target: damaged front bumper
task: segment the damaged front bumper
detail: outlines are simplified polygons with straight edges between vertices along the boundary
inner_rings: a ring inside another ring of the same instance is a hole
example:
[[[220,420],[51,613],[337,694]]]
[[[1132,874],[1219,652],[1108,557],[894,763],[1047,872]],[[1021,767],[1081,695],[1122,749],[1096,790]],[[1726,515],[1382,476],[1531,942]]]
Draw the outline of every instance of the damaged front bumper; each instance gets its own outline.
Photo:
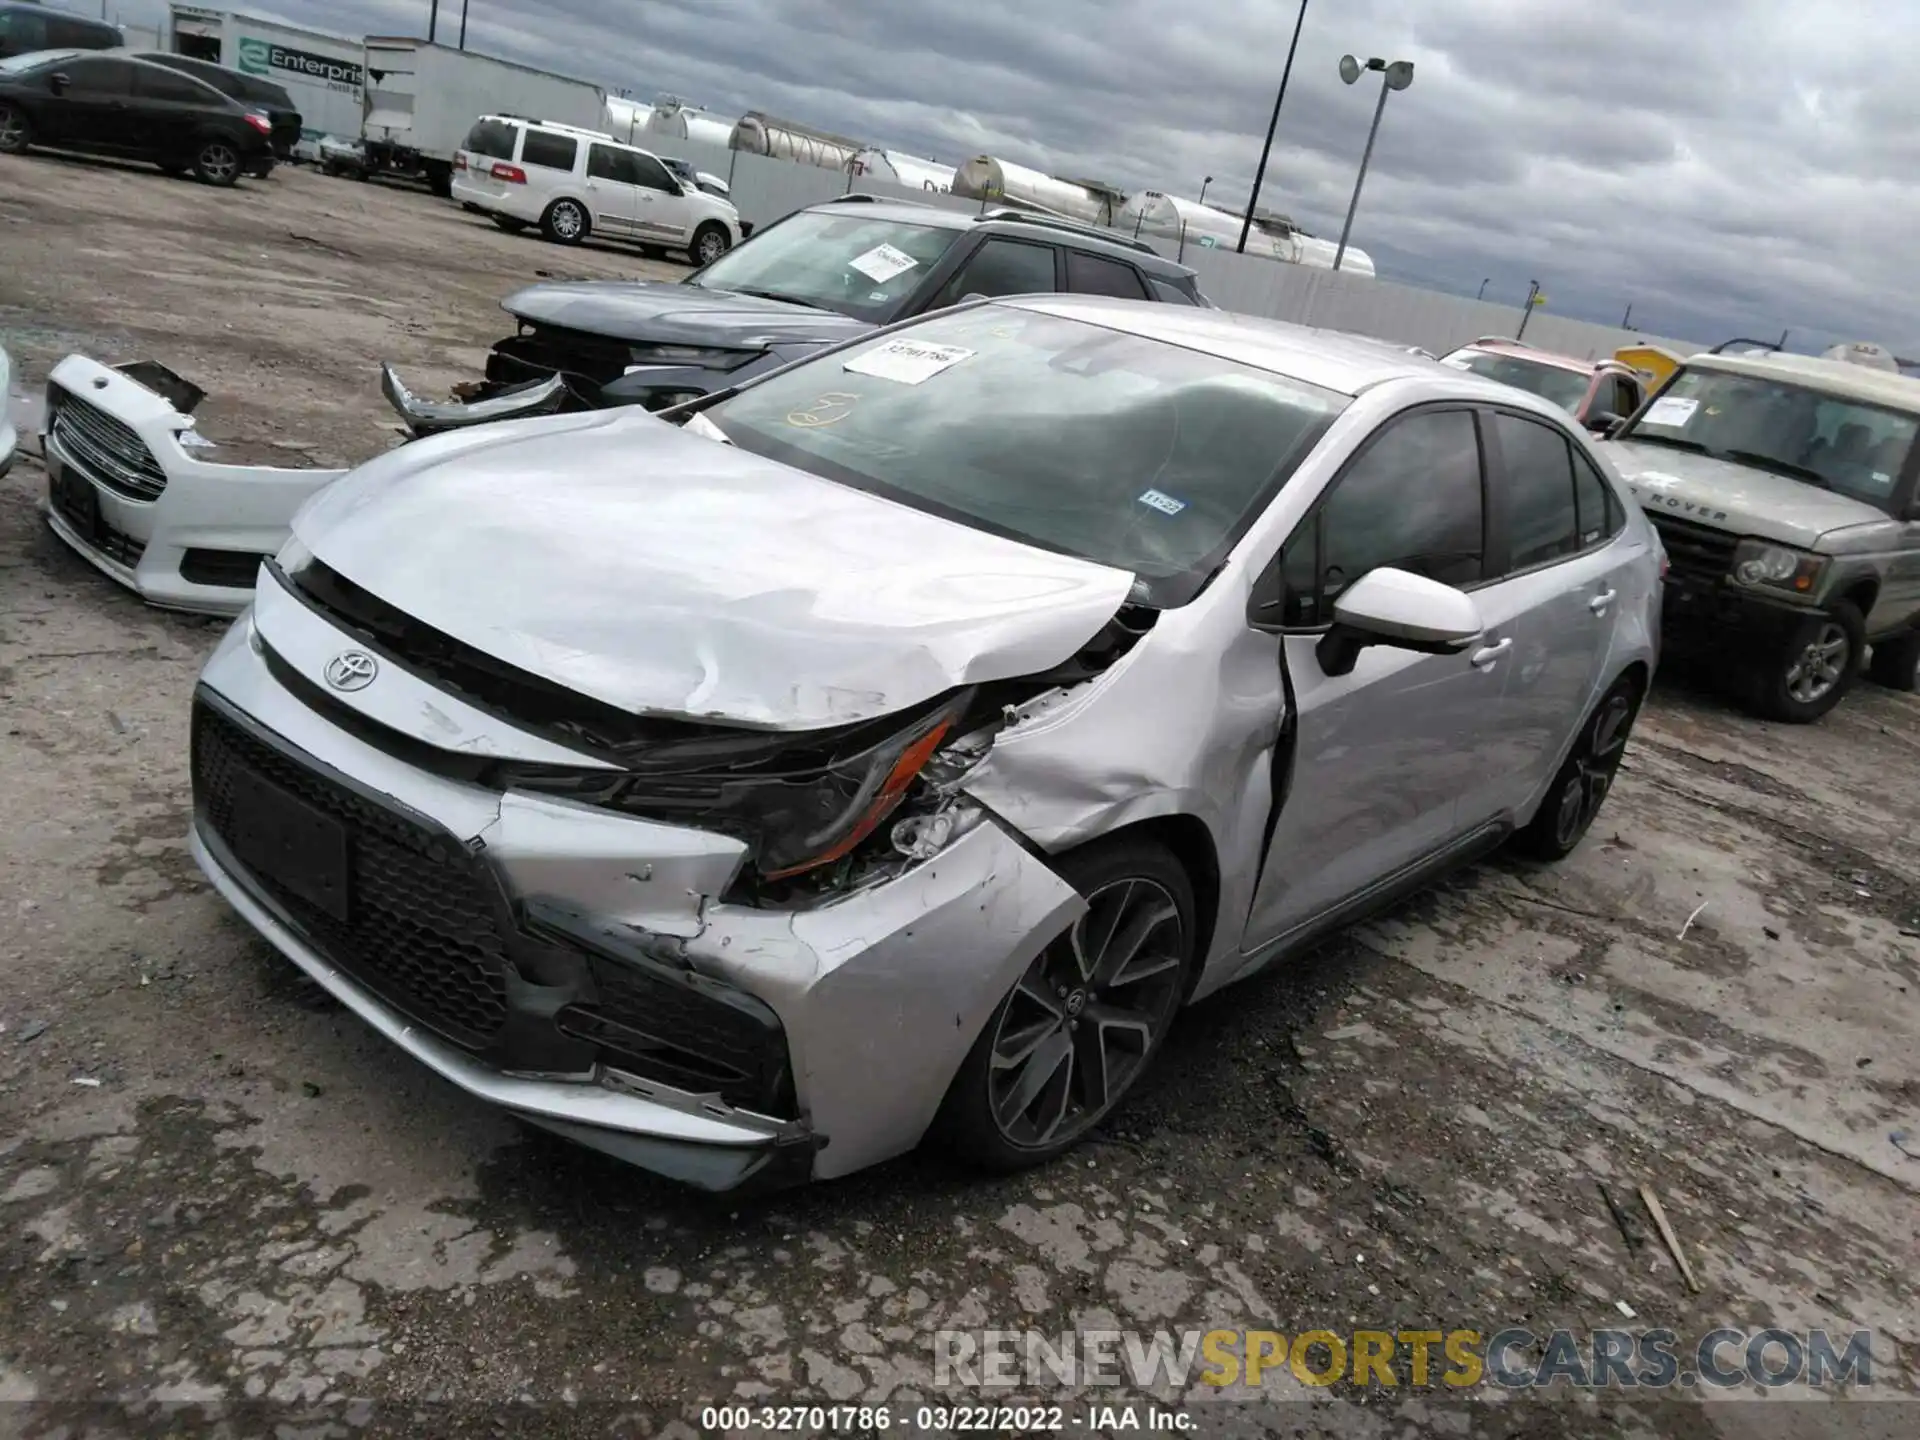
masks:
[[[460,388],[468,392],[466,399],[443,402],[429,401],[412,394],[390,363],[382,365],[382,392],[416,438],[505,419],[531,418],[556,413],[568,406],[573,397],[565,377],[559,375],[503,386],[483,382]]]
[[[342,469],[297,469],[215,463],[208,457],[220,448],[198,436],[191,415],[204,393],[161,366],[145,361],[114,368],[76,354],[62,361],[50,375],[41,441],[48,482],[45,513],[53,533],[95,567],[158,607],[229,616],[247,607],[261,560],[277,552],[289,536],[293,515],[308,498],[347,472]]]
[[[462,1089],[542,1127],[708,1191],[845,1174],[906,1151],[920,1140],[987,1017],[1036,954],[1084,909],[1078,894],[1011,834],[984,817],[932,857],[806,907],[773,909],[723,901],[746,850],[729,837],[478,784],[470,767],[493,758],[551,762],[557,749],[404,674],[382,670],[378,686],[326,699],[310,677],[349,640],[278,587],[263,586],[259,610],[231,631],[206,667],[194,714],[194,855],[213,883],[257,931],[398,1046]]]

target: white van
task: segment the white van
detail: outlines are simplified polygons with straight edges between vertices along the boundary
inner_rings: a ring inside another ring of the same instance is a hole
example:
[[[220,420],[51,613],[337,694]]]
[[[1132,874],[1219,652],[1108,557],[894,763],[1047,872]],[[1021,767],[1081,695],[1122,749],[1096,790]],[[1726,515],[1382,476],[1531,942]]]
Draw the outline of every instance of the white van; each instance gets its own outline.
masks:
[[[509,116],[485,116],[474,125],[453,162],[452,198],[486,214],[509,231],[537,225],[551,242],[575,245],[590,236],[639,242],[643,248],[684,249],[698,266],[708,264],[739,242],[743,231],[733,204],[680,181],[652,153],[618,141],[603,132]]]

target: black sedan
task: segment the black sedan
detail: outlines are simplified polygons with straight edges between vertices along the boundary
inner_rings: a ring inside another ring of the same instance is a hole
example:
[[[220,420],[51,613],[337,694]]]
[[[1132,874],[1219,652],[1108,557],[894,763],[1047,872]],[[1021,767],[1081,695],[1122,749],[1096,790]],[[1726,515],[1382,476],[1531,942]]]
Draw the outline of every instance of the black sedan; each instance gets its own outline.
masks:
[[[152,161],[169,173],[192,173],[205,183],[229,187],[244,173],[262,173],[272,165],[271,123],[265,115],[192,77],[147,61],[89,52],[52,51],[0,60],[0,154],[18,154],[35,145]]]

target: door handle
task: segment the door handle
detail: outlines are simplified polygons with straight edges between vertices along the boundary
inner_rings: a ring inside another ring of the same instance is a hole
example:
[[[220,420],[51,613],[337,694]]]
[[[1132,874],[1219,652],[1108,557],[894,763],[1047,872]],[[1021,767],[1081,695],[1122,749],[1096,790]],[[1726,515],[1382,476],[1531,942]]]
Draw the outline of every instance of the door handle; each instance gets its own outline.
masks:
[[[1508,636],[1491,645],[1475,651],[1470,658],[1470,662],[1476,669],[1486,669],[1492,666],[1497,659],[1511,650],[1514,641]]]
[[[1589,602],[1589,608],[1595,615],[1603,615],[1617,597],[1617,592],[1611,588],[1592,598]]]

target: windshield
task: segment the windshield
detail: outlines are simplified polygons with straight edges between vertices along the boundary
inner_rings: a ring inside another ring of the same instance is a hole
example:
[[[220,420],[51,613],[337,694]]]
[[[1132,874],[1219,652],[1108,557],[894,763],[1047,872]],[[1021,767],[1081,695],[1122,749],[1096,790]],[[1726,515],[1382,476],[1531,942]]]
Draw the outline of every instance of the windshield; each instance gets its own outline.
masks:
[[[1167,607],[1190,599],[1348,401],[1347,397],[1204,353],[1026,309],[989,303],[943,314],[884,339],[868,341],[775,374],[705,412],[735,446],[984,530],[1131,571],[1144,583],[1146,602]]]
[[[36,51],[0,59],[0,75],[15,76],[26,74],[42,67],[56,64],[85,52],[75,49],[57,49]]]
[[[1591,381],[1590,375],[1523,357],[1491,352],[1465,351],[1448,357],[1447,364],[1526,391],[1559,406],[1571,414],[1577,413],[1588,392]]]
[[[750,241],[731,250],[686,282],[706,288],[772,295],[878,322],[890,317],[896,306],[919,287],[929,270],[944,255],[961,232],[862,214],[849,207],[849,211],[802,211],[755,235]]]
[[[1916,416],[1834,396],[1786,380],[1685,367],[1618,438],[1678,445],[1790,476],[1886,509],[1920,427]]]

